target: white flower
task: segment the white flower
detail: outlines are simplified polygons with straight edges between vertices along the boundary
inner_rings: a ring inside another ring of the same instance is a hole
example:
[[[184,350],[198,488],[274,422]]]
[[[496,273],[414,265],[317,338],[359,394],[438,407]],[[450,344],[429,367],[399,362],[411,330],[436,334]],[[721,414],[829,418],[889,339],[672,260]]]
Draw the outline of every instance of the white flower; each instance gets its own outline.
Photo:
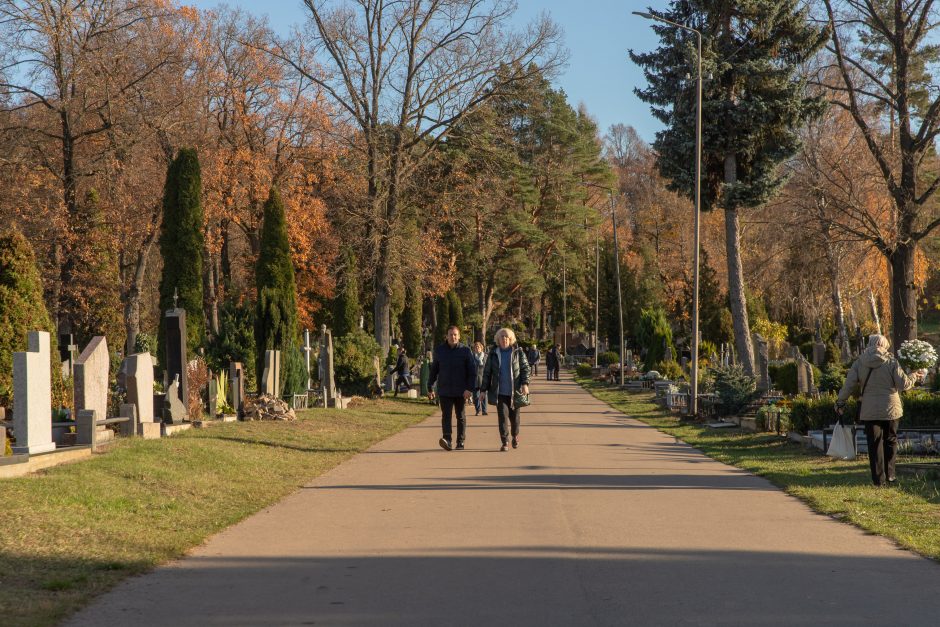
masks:
[[[931,344],[920,340],[906,340],[900,347],[897,352],[898,362],[908,370],[928,369],[933,367],[937,363],[938,356],[936,351]]]

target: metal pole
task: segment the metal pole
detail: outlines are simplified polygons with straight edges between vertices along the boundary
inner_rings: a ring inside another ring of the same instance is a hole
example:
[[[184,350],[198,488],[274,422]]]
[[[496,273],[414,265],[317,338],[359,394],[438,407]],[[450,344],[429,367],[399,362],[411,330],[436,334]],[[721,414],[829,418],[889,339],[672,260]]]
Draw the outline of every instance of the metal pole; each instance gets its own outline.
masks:
[[[696,30],[698,59],[697,60],[697,97],[696,120],[696,146],[694,228],[694,254],[692,332],[691,378],[689,412],[692,417],[697,416],[699,341],[699,281],[700,259],[700,225],[701,203],[701,145],[702,123],[702,37],[700,32]]]
[[[596,263],[595,290],[595,335],[593,345],[594,343],[594,368],[598,367],[599,326],[599,231],[596,231],[595,236]]]
[[[617,231],[616,212],[616,206],[612,193],[610,198],[611,204],[612,221],[614,240],[614,259],[616,279],[618,303],[618,315],[620,342],[618,352],[620,356],[620,385],[624,386],[624,338],[623,319],[622,298],[620,268],[619,249],[619,244]]]

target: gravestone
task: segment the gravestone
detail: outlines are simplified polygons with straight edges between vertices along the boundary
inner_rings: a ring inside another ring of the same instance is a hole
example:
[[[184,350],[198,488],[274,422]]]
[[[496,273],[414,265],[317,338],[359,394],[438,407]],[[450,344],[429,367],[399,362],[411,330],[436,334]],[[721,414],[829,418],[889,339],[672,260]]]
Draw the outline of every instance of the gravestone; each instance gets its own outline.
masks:
[[[165,372],[166,381],[178,380],[177,395],[178,399],[184,404],[188,403],[187,338],[186,310],[175,307],[166,312],[164,319],[165,329],[166,357]]]
[[[630,371],[635,370],[636,366],[634,356],[632,350],[625,350],[626,357],[625,362],[625,368]]]
[[[866,346],[865,338],[862,333],[860,326],[856,325],[855,344],[855,349],[854,356],[858,356],[862,352],[864,351]]]
[[[149,352],[130,355],[124,359],[122,369],[124,373],[127,398],[127,402],[135,406],[139,423],[149,423],[158,422],[155,418],[153,409],[154,379],[154,370],[153,359]]]
[[[75,411],[92,410],[96,412],[99,420],[107,418],[108,401],[110,359],[105,336],[95,336],[89,343],[75,362],[74,371],[73,387]],[[97,430],[104,431],[107,427],[101,426]]]
[[[813,345],[813,363],[818,367],[823,366],[825,362],[826,346],[823,342],[815,342]]]
[[[177,375],[170,384],[167,391],[166,399],[163,411],[163,422],[169,424],[182,424],[188,417],[188,411],[186,406],[179,397],[179,393],[180,383]]]
[[[121,434],[126,437],[137,435],[139,423],[136,404],[131,403],[126,403],[121,405],[119,417],[128,417],[128,421],[123,423],[119,423]]]
[[[335,383],[333,341],[331,332],[325,325],[321,325],[321,335],[319,343],[319,353],[318,360],[320,376],[320,383],[324,407],[330,407],[335,405],[335,401],[337,394]]]
[[[216,378],[210,374],[210,379],[207,385],[207,412],[210,418],[215,418],[218,413],[218,383]]]
[[[430,367],[431,359],[431,354],[429,351],[422,362],[419,381],[420,381],[420,393],[422,397],[427,397],[429,392]],[[379,378],[378,363],[378,358],[376,358],[376,369],[377,383]]]
[[[814,342],[819,343],[823,342],[822,338],[821,327],[821,323],[817,318],[815,325]]]
[[[241,418],[243,414],[244,392],[244,375],[242,363],[238,362],[230,362],[229,371],[230,404],[234,410],[237,417]]]
[[[13,369],[14,391],[13,419],[17,445],[12,447],[13,454],[37,454],[52,451],[57,447],[52,440],[51,413],[51,373],[50,336],[48,332],[40,331],[29,331],[27,338],[27,351],[13,353]]]
[[[310,339],[310,333],[309,329],[304,329],[304,341],[303,350],[305,361],[307,375],[307,381],[306,388],[308,391],[313,389],[312,383],[311,358],[313,350]]]
[[[814,390],[814,386],[812,366],[801,354],[796,358],[797,376],[797,393],[806,395],[811,394]]]
[[[755,349],[756,362],[757,388],[757,392],[766,392],[770,390],[768,345],[766,341],[760,334],[754,333],[752,339]]]
[[[280,351],[276,350],[265,350],[264,367],[261,383],[260,393],[267,395],[277,397],[280,391]]]
[[[671,346],[667,346],[664,353],[664,361],[668,362],[675,361],[675,354],[674,350]]]

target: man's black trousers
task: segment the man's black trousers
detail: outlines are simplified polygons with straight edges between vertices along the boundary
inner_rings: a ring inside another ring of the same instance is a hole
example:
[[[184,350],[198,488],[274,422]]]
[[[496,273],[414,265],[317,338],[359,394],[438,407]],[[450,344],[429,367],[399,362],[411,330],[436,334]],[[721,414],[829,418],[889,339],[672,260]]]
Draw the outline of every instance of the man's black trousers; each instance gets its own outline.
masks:
[[[443,437],[450,442],[453,442],[452,435],[452,415],[456,412],[457,428],[457,443],[461,443],[465,441],[466,431],[466,414],[465,412],[466,402],[463,396],[457,397],[448,397],[443,396],[439,397],[442,414],[442,425]]]

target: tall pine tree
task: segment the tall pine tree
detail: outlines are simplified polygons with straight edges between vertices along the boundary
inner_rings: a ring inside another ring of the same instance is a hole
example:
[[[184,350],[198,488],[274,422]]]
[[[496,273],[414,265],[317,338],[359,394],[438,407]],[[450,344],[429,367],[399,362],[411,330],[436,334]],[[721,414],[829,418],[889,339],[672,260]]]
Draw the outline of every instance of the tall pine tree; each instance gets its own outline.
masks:
[[[768,200],[782,182],[775,166],[795,153],[799,144],[797,132],[804,121],[823,109],[821,99],[806,96],[803,82],[798,79],[798,66],[822,47],[826,35],[809,24],[807,11],[798,0],[697,0],[672,0],[666,10],[652,12],[660,17],[698,29],[703,36],[703,73],[702,210],[724,209],[729,291],[737,350],[746,372],[754,373],[741,258],[738,209],[759,206]],[[690,195],[694,192],[694,160],[696,105],[696,84],[683,78],[695,72],[695,35],[674,27],[658,23],[653,26],[663,45],[652,53],[629,53],[633,61],[644,68],[649,87],[635,90],[639,97],[652,105],[653,114],[667,127],[657,134],[654,146],[659,154],[659,168],[674,189]]]
[[[405,306],[401,318],[402,341],[408,355],[416,358],[422,351],[423,340],[422,335],[422,294],[419,286],[415,283],[406,285]]]
[[[161,319],[158,332],[158,348],[159,362],[165,365],[165,331],[162,318],[165,311],[174,307],[174,293],[178,293],[178,306],[186,310],[187,336],[187,347],[191,357],[204,344],[205,332],[205,319],[203,305],[203,282],[202,278],[204,242],[203,231],[203,209],[201,203],[201,173],[197,150],[183,147],[169,166],[165,185],[163,203],[163,217],[159,242],[163,265],[160,287],[160,303]]]
[[[257,373],[263,373],[264,363],[265,350],[280,350],[282,355],[281,362],[281,377],[282,389],[290,386],[289,380],[299,339],[297,316],[296,289],[283,203],[277,188],[272,187],[264,207],[263,223],[261,232],[259,256],[256,268],[257,305],[255,323],[255,334],[257,350]]]
[[[355,254],[350,246],[345,246],[342,251],[343,267],[341,275],[341,281],[333,305],[333,327],[332,332],[334,337],[343,337],[359,327],[361,311],[359,299],[358,272]]]

